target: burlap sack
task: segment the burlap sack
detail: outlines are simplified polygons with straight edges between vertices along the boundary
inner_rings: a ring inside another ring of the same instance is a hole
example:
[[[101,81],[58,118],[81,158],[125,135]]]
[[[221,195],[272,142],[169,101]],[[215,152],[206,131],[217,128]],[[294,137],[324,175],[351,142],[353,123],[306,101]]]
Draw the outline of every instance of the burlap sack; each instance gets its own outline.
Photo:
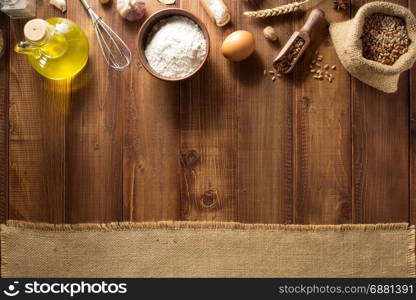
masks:
[[[396,92],[398,88],[398,84],[401,73],[411,68],[416,60],[416,19],[410,10],[402,6],[387,2],[372,2],[361,7],[353,19],[345,22],[330,24],[330,34],[332,39],[338,56],[341,62],[351,75],[371,86],[386,93],[392,93]],[[376,13],[381,13],[395,16],[403,18],[406,22],[409,36],[412,42],[407,53],[401,56],[397,62],[392,66],[385,65],[371,60],[365,59],[362,54],[362,43],[361,39],[365,18]]]

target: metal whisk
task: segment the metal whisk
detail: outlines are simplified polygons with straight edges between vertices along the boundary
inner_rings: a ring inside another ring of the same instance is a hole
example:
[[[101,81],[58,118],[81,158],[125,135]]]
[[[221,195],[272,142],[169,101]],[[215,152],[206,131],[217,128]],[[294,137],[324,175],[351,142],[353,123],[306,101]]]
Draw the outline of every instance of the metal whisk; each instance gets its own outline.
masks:
[[[80,1],[88,12],[92,20],[99,44],[102,51],[103,55],[110,67],[118,71],[122,71],[128,68],[130,64],[132,59],[132,55],[130,49],[122,39],[103,21],[101,17],[97,15],[86,0],[80,0]]]

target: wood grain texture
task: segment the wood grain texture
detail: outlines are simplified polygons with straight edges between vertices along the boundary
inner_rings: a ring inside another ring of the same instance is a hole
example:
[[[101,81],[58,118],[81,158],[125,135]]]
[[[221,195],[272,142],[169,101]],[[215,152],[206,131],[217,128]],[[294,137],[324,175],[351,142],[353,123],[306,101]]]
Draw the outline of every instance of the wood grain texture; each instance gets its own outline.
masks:
[[[9,92],[9,52],[8,48],[10,28],[9,19],[4,14],[0,12],[0,28],[6,39],[3,43],[3,45],[6,49],[2,57],[0,57],[0,223],[5,223],[8,218],[8,144],[8,114]],[[2,251],[2,243],[0,240],[0,258]]]
[[[87,222],[105,222],[122,220],[123,144],[123,121],[121,91],[127,88],[120,73],[108,67],[98,46],[98,42],[90,19],[79,1],[68,1],[68,18],[74,21],[84,29],[90,42],[90,57],[87,67],[73,80],[71,90],[71,100],[68,112],[66,131],[66,199],[66,221],[70,223]],[[113,11],[115,3],[104,7],[97,1],[90,1],[91,6],[103,19],[107,24],[116,29],[122,34],[120,29],[124,27],[123,20]]]
[[[409,78],[410,94],[410,130],[409,153],[410,177],[409,188],[410,186],[409,195],[409,199],[410,221],[412,224],[416,224],[416,65],[411,69]],[[412,12],[416,14],[416,1],[409,1],[409,7]]]
[[[225,28],[218,28],[204,10],[199,1],[181,1],[181,8],[186,9],[199,16],[207,26],[211,39],[211,53],[206,65],[200,72],[190,79],[181,83],[180,121],[181,137],[181,159],[182,165],[181,188],[181,215],[184,220],[203,220],[230,221],[236,219],[237,192],[236,188],[237,128],[237,116],[236,111],[237,103],[236,66],[227,61],[220,52],[222,41],[234,28],[237,14],[237,1],[225,1],[233,16],[232,25]]]
[[[166,83],[154,78],[142,67],[138,69],[134,63],[130,70],[123,73],[123,85],[120,91],[123,106],[124,122],[123,188],[124,220],[133,221],[176,220],[180,219],[180,187],[179,183],[180,163],[179,151],[180,135],[179,123],[180,95],[180,83]],[[136,39],[139,24],[127,26],[125,21],[123,35],[133,50],[137,48]],[[147,15],[166,7],[157,1],[147,1]],[[177,8],[181,2],[177,1]]]
[[[310,46],[302,61],[294,71],[297,79],[294,86],[295,124],[295,165],[294,169],[295,191],[295,223],[310,224],[327,224],[350,223],[352,219],[351,206],[351,157],[350,102],[350,79],[348,74],[341,64],[330,39],[327,22],[322,22],[315,29],[312,37],[314,42]],[[321,65],[337,66],[335,71],[330,68],[326,71],[333,74],[335,79],[332,83],[325,79],[321,81],[313,78],[309,66],[315,58],[316,50],[323,58]],[[341,22],[349,19],[349,13],[333,10],[333,1],[320,1],[307,5],[311,9],[316,8],[324,10],[328,22]],[[296,22],[296,31],[301,28],[309,15],[310,11]]]
[[[292,171],[293,165],[292,157],[293,149],[293,119],[292,86],[294,81],[292,74],[274,82],[271,75],[264,76],[263,70],[272,70],[272,61],[280,49],[293,33],[293,16],[289,15],[265,20],[258,20],[241,15],[243,11],[271,7],[277,3],[272,0],[268,0],[256,5],[239,2],[239,26],[253,33],[256,41],[256,53],[247,60],[237,65],[238,101],[237,109],[238,115],[238,170],[237,174],[238,190],[238,221],[249,223],[293,223],[292,189],[293,185]],[[274,43],[266,40],[262,29],[267,26],[273,26],[279,34],[279,41]]]
[[[64,202],[65,182],[64,178],[65,158],[65,112],[69,99],[69,89],[67,81],[50,81],[37,74],[30,66],[25,56],[10,52],[10,97],[9,110],[10,126],[9,139],[10,155],[9,162],[10,218],[13,219],[45,222],[60,223],[64,222]],[[22,36],[24,21],[13,21],[11,28],[11,46],[25,38]],[[63,15],[57,10],[41,1],[38,5],[38,14],[46,18]]]
[[[409,86],[409,75],[406,71],[401,77],[398,92],[394,94],[384,94],[354,79],[352,83],[353,127],[353,177],[354,191],[353,195],[354,209],[354,222],[359,223],[396,222],[406,222],[409,218]],[[359,7],[369,1],[353,0],[353,16]],[[402,0],[390,1],[408,7],[408,1]]]
[[[5,35],[7,40],[3,41],[3,45],[6,49],[3,57],[0,57],[0,223],[4,223],[8,217],[8,129],[8,114],[9,92],[9,58],[8,43],[10,28],[9,20],[4,13],[0,13],[0,28]]]

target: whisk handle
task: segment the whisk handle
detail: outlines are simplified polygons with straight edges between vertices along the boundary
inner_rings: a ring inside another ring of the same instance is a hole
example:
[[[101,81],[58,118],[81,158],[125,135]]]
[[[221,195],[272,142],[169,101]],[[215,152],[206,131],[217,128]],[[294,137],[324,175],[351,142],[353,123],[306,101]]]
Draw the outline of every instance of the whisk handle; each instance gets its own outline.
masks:
[[[87,1],[88,0],[80,0],[80,1],[89,14],[92,19],[94,23],[95,24],[100,18],[94,11]]]
[[[82,3],[86,10],[90,10],[91,8],[91,7],[87,1],[88,0],[80,0],[81,4]]]

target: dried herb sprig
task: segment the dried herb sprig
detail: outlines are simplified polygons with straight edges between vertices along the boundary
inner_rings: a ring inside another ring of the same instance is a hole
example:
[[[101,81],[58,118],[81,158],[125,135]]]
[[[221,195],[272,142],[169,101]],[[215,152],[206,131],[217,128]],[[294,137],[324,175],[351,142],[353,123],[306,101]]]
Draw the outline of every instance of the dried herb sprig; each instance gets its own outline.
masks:
[[[294,2],[284,5],[273,8],[255,11],[250,11],[244,12],[244,15],[251,17],[260,18],[264,18],[281,15],[290,13],[294,12],[298,10],[305,4],[311,0],[303,0],[305,1],[298,2]]]

